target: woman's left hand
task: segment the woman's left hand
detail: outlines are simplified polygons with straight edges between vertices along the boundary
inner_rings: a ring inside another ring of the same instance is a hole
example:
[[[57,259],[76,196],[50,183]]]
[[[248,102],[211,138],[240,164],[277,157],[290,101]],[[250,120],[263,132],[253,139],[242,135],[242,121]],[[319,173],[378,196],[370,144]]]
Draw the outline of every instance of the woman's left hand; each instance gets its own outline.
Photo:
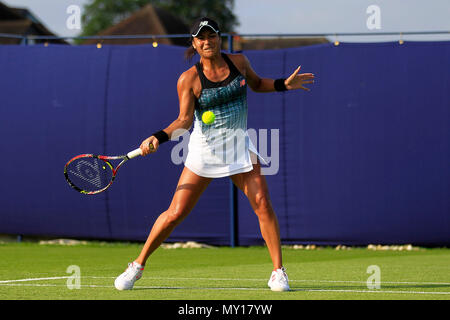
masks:
[[[294,72],[294,73],[285,80],[285,85],[288,90],[301,89],[308,91],[310,91],[310,89],[303,86],[305,84],[314,83],[314,74],[310,73],[308,73],[298,74],[301,68],[301,66],[299,66]]]

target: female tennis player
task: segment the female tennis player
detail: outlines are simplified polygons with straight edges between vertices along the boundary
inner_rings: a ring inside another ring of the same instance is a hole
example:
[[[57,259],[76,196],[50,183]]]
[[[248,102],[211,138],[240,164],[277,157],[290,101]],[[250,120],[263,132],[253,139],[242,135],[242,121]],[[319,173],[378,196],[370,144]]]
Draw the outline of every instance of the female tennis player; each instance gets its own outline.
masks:
[[[255,73],[246,57],[241,54],[221,54],[221,41],[219,27],[215,21],[205,17],[196,21],[191,30],[192,47],[188,49],[187,55],[199,54],[201,60],[178,78],[177,88],[179,99],[179,117],[165,129],[157,132],[143,141],[140,147],[144,155],[156,152],[161,144],[175,137],[176,131],[182,129],[189,130],[194,122],[194,128],[191,135],[188,147],[189,151],[175,193],[168,209],[158,217],[140,254],[115,281],[115,287],[119,290],[132,289],[134,284],[142,275],[146,261],[149,257],[171,233],[178,224],[189,214],[212,179],[229,176],[237,187],[244,192],[258,218],[261,232],[267,246],[274,268],[268,283],[272,291],[289,291],[288,277],[283,266],[279,227],[276,215],[272,207],[265,178],[261,173],[260,161],[264,161],[246,135],[247,125],[247,103],[246,94],[247,84],[254,92],[268,92],[301,89],[309,91],[304,85],[314,82],[314,75],[310,73],[299,74],[300,66],[286,79],[274,79],[261,78]],[[202,113],[211,110],[215,116],[214,122],[208,125],[202,122]]]

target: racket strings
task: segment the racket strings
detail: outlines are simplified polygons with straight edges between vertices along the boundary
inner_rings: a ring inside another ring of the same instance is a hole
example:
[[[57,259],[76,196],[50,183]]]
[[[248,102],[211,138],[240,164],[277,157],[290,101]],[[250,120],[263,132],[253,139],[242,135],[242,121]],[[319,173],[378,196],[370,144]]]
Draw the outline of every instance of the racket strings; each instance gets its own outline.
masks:
[[[113,177],[113,172],[111,166],[106,162],[96,158],[86,157],[76,159],[70,163],[68,165],[66,169],[67,177],[71,183],[80,189],[88,192],[95,191],[102,189],[109,185]]]

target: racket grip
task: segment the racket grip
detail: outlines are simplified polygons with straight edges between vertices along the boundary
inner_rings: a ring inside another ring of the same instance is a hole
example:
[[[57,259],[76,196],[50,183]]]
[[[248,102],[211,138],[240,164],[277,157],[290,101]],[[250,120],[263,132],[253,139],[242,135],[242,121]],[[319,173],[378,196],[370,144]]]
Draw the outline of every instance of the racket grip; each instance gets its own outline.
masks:
[[[142,154],[142,150],[139,148],[136,149],[128,153],[127,156],[130,159],[135,158],[135,157],[143,155]]]

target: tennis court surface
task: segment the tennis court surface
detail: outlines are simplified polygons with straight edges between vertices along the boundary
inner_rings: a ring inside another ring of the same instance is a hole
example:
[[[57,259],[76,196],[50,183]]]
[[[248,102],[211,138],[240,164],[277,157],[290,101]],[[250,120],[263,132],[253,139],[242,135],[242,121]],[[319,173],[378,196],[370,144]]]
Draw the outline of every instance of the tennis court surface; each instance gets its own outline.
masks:
[[[313,250],[299,250],[287,247],[283,249],[285,266],[290,280],[291,291],[280,293],[270,291],[267,284],[272,268],[267,249],[263,247],[241,247],[237,248],[221,247],[193,249],[158,249],[148,262],[143,276],[131,291],[118,291],[113,287],[114,280],[139,253],[142,244],[93,242],[70,246],[41,244],[28,242],[0,244],[0,300],[29,299],[52,299],[153,300],[280,300],[387,299],[450,300],[450,250],[445,248],[416,248],[410,251],[373,251],[366,248],[352,248],[348,250],[337,250],[332,247],[324,247]]]

